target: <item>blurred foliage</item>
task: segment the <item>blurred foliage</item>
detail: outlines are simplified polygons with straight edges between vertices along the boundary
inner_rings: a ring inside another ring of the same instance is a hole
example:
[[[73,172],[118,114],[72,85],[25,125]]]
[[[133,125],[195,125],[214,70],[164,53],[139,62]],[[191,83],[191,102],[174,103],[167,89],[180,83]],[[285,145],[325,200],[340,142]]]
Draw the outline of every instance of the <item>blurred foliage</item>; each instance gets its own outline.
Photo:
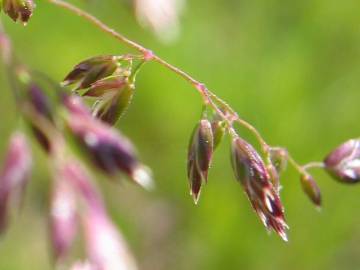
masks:
[[[99,179],[111,213],[126,237],[140,264],[140,268],[145,270],[220,269],[286,269],[351,270],[360,268],[360,218],[356,209],[360,206],[359,187],[340,185],[321,172],[314,173],[323,192],[324,206],[321,212],[317,212],[302,192],[297,174],[290,168],[282,179],[282,194],[287,220],[291,228],[289,233],[290,243],[284,243],[275,235],[268,235],[253,212],[239,185],[235,181],[230,169],[228,141],[224,141],[216,155],[213,167],[198,206],[194,206],[188,190],[185,169],[188,137],[201,112],[201,99],[187,83],[157,64],[149,63],[143,69],[138,78],[136,95],[132,106],[118,126],[137,146],[144,162],[150,165],[155,172],[157,187],[155,192],[149,193],[129,184],[108,183]],[[360,2],[356,0],[315,0],[291,1],[269,0],[189,0],[182,22],[182,33],[180,39],[172,45],[163,45],[137,25],[128,1],[110,0],[85,3],[81,1],[74,1],[116,29],[157,52],[161,56],[192,74],[206,84],[235,108],[241,116],[255,125],[271,145],[285,145],[299,162],[322,159],[327,152],[346,139],[359,136],[360,64]],[[42,0],[38,0],[37,8],[32,20],[26,28],[14,24],[7,18],[2,18],[13,41],[18,57],[32,68],[47,72],[53,79],[60,81],[73,65],[86,58],[101,54],[123,54],[129,50],[79,18],[54,7]],[[12,228],[0,242],[0,269],[51,269],[51,253],[46,236],[47,195],[50,181],[45,155],[35,146],[37,164],[23,211],[13,222]],[[1,160],[11,130],[17,126],[16,110],[3,69],[0,69]],[[250,134],[240,128],[240,134],[252,141]]]

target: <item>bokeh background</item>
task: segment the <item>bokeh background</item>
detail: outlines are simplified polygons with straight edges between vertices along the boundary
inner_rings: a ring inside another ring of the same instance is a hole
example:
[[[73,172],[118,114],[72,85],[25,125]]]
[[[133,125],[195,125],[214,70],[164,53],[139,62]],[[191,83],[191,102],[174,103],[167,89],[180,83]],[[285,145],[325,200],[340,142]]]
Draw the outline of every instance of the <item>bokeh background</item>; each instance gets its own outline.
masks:
[[[201,112],[201,100],[197,93],[184,81],[157,64],[149,63],[142,69],[137,82],[137,93],[130,109],[118,126],[137,145],[143,161],[153,169],[157,185],[156,191],[149,193],[125,182],[111,183],[98,179],[112,215],[129,244],[142,270],[183,270],[187,269],[210,270],[226,269],[230,270],[285,269],[349,270],[360,269],[360,187],[338,184],[321,171],[313,171],[323,192],[323,210],[318,212],[302,192],[297,173],[291,168],[282,176],[282,197],[290,227],[288,244],[274,234],[268,235],[252,210],[240,187],[233,177],[229,163],[229,139],[225,140],[216,154],[208,184],[203,191],[199,205],[194,206],[189,193],[185,170],[188,138]],[[161,56],[192,74],[231,104],[242,117],[255,125],[271,145],[285,145],[300,163],[322,159],[326,153],[346,139],[360,136],[360,2],[356,0],[314,0],[292,1],[268,0],[189,0],[181,18],[181,35],[175,43],[163,44],[150,32],[139,27],[129,1],[113,0],[93,1],[88,2],[72,1],[88,10],[116,29],[153,50]],[[25,29],[2,16],[3,21],[13,41],[18,57],[33,69],[44,71],[55,80],[60,81],[73,65],[84,59],[99,54],[120,54],[132,51],[82,20],[41,0],[37,0],[36,14]],[[36,166],[22,212],[13,220],[11,228],[0,240],[0,269],[9,270],[34,269],[52,269],[50,248],[47,237],[47,223],[48,193],[51,181],[46,156],[35,146]],[[0,68],[0,159],[3,160],[8,136],[17,125],[15,108],[3,68]],[[253,142],[252,135],[240,128],[239,133]]]

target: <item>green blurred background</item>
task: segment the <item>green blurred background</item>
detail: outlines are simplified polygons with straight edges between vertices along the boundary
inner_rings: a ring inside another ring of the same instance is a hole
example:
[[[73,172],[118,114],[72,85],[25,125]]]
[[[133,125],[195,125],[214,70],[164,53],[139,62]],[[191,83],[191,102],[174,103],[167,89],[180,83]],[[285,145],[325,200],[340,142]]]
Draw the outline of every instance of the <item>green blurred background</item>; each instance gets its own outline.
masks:
[[[252,210],[240,187],[235,181],[229,165],[229,141],[225,140],[216,155],[208,184],[203,191],[199,205],[194,206],[189,193],[185,170],[188,138],[200,114],[201,100],[197,93],[184,81],[157,64],[149,63],[138,76],[136,96],[128,113],[118,126],[137,145],[143,161],[153,169],[157,185],[156,191],[148,193],[130,184],[119,184],[100,181],[111,214],[128,241],[142,270],[194,269],[215,270],[316,269],[321,270],[360,269],[360,190],[358,186],[345,186],[335,182],[322,172],[313,172],[323,192],[323,208],[321,212],[316,211],[301,190],[297,175],[291,167],[282,177],[282,197],[290,227],[288,244],[274,234],[268,235]],[[235,108],[242,117],[255,125],[271,145],[285,145],[300,163],[322,159],[326,153],[343,141],[360,135],[360,2],[356,0],[307,0],[297,1],[261,0],[189,0],[181,22],[182,33],[178,41],[169,45],[162,44],[150,33],[139,26],[127,1],[113,0],[94,1],[88,4],[78,1],[74,1],[116,29],[155,51],[165,59],[187,71],[206,84]],[[34,69],[44,71],[59,82],[73,65],[84,59],[98,54],[121,54],[131,51],[82,20],[41,0],[37,0],[36,14],[25,29],[2,16],[20,59]],[[22,213],[14,219],[10,230],[0,241],[0,270],[34,269],[52,269],[46,217],[50,178],[47,169],[47,157],[35,146],[36,166]],[[8,136],[17,125],[16,112],[3,69],[0,72],[1,157],[3,161]],[[251,134],[239,128],[240,134],[252,141]]]

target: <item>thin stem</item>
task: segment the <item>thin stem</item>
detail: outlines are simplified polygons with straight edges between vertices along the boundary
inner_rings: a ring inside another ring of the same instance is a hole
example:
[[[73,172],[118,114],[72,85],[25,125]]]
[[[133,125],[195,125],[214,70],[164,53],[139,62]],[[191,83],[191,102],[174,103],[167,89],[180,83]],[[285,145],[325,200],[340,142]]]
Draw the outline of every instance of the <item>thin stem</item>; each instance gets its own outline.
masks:
[[[308,174],[307,170],[314,168],[324,168],[325,166],[326,165],[322,162],[314,161],[315,162],[310,162],[304,165],[303,166],[299,164],[289,155],[288,154],[288,159],[290,164],[301,174],[303,175]]]
[[[303,169],[308,170],[314,168],[324,168],[325,166],[326,165],[322,162],[321,162],[313,161],[315,162],[310,162],[304,165],[303,168]]]
[[[182,77],[189,82],[195,87],[200,84],[197,80],[193,79],[190,75],[176,67],[167,62],[158,56],[152,53],[152,51],[129,39],[123,35],[117,32],[102,22],[94,16],[79,8],[67,2],[60,0],[47,0],[51,3],[57,6],[65,9],[85,19],[92,24],[104,32],[112,36],[121,42],[143,54],[148,61],[152,60],[155,61]],[[199,91],[200,93],[204,95],[203,91]]]
[[[269,153],[270,147],[257,129],[248,122],[238,116],[238,114],[224,101],[207,88],[204,84],[197,80],[187,73],[179,68],[169,63],[148,49],[124,36],[108,26],[92,15],[81,9],[73,5],[62,0],[47,0],[51,3],[57,6],[65,9],[85,19],[89,22],[97,27],[104,32],[112,36],[124,44],[136,50],[142,54],[145,61],[153,61],[158,63],[181,77],[192,85],[201,95],[205,104],[212,108],[225,122],[230,133],[231,134],[236,134],[233,124],[235,122],[252,132],[261,146],[262,151],[266,158],[269,159]],[[303,167],[298,164],[290,155],[289,157],[289,161],[301,174],[306,172]]]
[[[129,39],[108,26],[92,15],[81,9],[73,5],[62,0],[47,0],[51,3],[67,10],[85,19],[97,27],[104,32],[109,34],[121,42],[143,54],[145,58],[149,61],[151,60],[156,62],[178,75],[190,83],[202,96],[205,103],[211,107],[225,120],[229,127],[231,127],[233,122],[235,121],[251,131],[255,136],[261,145],[263,152],[267,153],[269,147],[258,131],[251,124],[240,118],[234,110],[224,101],[212,92],[203,84],[182,70],[166,61],[152,52],[152,51]],[[227,113],[223,112],[216,103],[218,103]]]
[[[258,130],[252,125],[246,121],[238,117],[236,120],[239,124],[243,126],[253,133],[256,138],[260,144],[263,152],[266,155],[268,155],[270,147],[269,146],[263,138]]]
[[[302,175],[303,175],[307,174],[306,170],[301,165],[297,163],[291,155],[288,155],[288,160],[291,165]]]
[[[98,19],[92,15],[73,5],[67,2],[60,0],[48,0],[50,3],[68,10],[85,19],[103,31],[109,34],[117,39],[123,43],[124,43],[138,51],[142,53],[146,53],[148,50],[142,46],[136,43],[117,32],[103,23]]]

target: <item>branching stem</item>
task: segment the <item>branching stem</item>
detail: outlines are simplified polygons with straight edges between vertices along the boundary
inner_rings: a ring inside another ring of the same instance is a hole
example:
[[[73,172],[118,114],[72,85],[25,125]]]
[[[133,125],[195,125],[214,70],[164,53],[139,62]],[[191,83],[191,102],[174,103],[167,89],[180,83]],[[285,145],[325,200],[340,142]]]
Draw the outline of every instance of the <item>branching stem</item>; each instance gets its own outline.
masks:
[[[65,9],[83,18],[104,32],[110,35],[129,47],[139,52],[143,55],[145,61],[153,61],[158,63],[187,81],[199,92],[203,99],[204,103],[210,107],[226,122],[228,129],[231,134],[235,132],[233,124],[237,123],[250,131],[255,136],[261,147],[261,150],[268,160],[270,147],[257,129],[248,122],[238,116],[238,114],[224,101],[207,88],[204,84],[197,80],[187,73],[179,68],[169,63],[148,49],[133,41],[111,28],[91,14],[69,3],[62,0],[47,0],[52,4]],[[310,163],[304,167],[300,165],[289,155],[289,163],[301,174],[305,173],[307,168],[314,167],[320,167],[318,162],[316,166],[315,163]]]

